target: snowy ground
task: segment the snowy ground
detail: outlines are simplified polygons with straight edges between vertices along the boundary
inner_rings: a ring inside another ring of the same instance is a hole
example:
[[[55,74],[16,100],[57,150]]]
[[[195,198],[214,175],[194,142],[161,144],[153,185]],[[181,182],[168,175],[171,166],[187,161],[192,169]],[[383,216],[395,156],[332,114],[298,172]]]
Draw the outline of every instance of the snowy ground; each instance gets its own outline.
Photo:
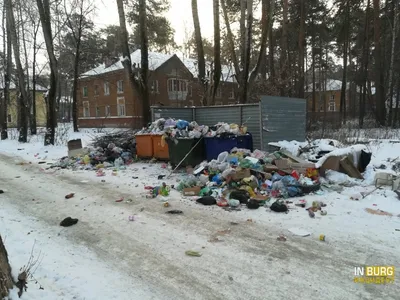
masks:
[[[40,144],[19,145],[12,140],[0,143],[0,152],[20,156],[20,158],[1,156],[0,188],[6,191],[0,195],[0,230],[5,242],[15,274],[28,261],[33,244],[35,256],[41,255],[42,259],[34,275],[37,285],[32,279],[24,299],[300,299],[397,299],[400,288],[397,282],[387,286],[355,284],[352,280],[354,267],[364,265],[398,265],[400,258],[398,247],[400,238],[400,202],[392,191],[382,189],[358,201],[350,200],[361,192],[373,191],[373,186],[347,188],[341,193],[331,192],[303,197],[308,203],[317,200],[326,202],[328,215],[310,219],[306,210],[296,207],[287,214],[278,214],[264,208],[253,211],[227,212],[217,207],[203,207],[173,191],[168,198],[171,208],[184,211],[183,215],[166,215],[162,199],[145,199],[144,185],[160,185],[157,175],[169,173],[158,164],[135,163],[113,177],[108,170],[106,177],[96,177],[95,171],[46,170],[46,164],[38,164],[43,161],[49,162],[66,154],[66,147],[43,148]],[[374,153],[369,172],[373,172],[373,166],[400,152],[400,144],[381,143],[370,146]],[[67,216],[80,218],[79,224],[62,230],[57,224]],[[292,228],[301,228],[311,233],[309,237],[296,237],[288,231]],[[371,215],[365,208],[385,210],[393,216]],[[165,182],[176,185],[186,175],[177,173]],[[189,257],[184,254],[186,250],[201,251],[202,257]],[[280,233],[288,236],[286,243],[275,240]],[[67,200],[63,196],[72,192],[77,193],[74,198]],[[319,241],[320,233],[326,235],[326,242]],[[135,215],[135,221],[129,221],[129,215]],[[89,141],[90,132],[83,135]],[[22,161],[33,162],[22,166]],[[124,202],[115,202],[123,196]],[[215,236],[221,241],[215,243]]]

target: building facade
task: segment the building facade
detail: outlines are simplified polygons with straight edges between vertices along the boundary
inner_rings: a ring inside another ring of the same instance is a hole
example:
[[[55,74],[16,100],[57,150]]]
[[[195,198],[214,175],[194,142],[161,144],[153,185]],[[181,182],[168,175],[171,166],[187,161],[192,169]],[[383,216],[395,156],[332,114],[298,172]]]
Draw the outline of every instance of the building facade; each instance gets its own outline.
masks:
[[[18,121],[18,107],[17,100],[18,90],[14,82],[10,82],[10,101],[7,108],[7,126],[11,128],[17,127]],[[36,122],[39,127],[45,126],[46,122],[46,105],[44,95],[48,89],[39,85],[36,85],[35,97],[36,115]],[[1,85],[0,90],[5,89]],[[30,82],[30,87],[34,86]],[[32,88],[29,92],[32,93]]]
[[[80,127],[121,127],[140,128],[142,124],[142,103],[131,86],[121,60],[109,61],[81,75],[78,84],[78,118]],[[149,52],[149,83],[150,95],[149,100],[151,106],[172,106],[176,107],[199,106],[203,95],[203,90],[197,78],[196,61],[189,59],[180,59],[178,56]],[[230,69],[223,67],[222,81],[216,95],[216,105],[235,103],[237,85],[229,74]],[[130,55],[134,70],[139,70],[141,57],[140,49]]]

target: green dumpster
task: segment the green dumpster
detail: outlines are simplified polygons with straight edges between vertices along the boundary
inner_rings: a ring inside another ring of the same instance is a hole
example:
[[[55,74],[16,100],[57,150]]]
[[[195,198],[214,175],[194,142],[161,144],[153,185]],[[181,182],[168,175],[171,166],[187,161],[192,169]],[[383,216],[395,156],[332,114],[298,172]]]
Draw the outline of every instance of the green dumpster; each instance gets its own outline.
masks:
[[[169,153],[169,157],[171,165],[174,168],[184,159],[180,166],[181,167],[191,166],[194,167],[200,163],[205,160],[205,151],[204,138],[199,143],[199,139],[187,138],[182,138],[172,139],[168,138],[166,140],[168,144]],[[196,147],[192,151],[188,154],[193,147]],[[188,156],[185,158],[186,154]]]

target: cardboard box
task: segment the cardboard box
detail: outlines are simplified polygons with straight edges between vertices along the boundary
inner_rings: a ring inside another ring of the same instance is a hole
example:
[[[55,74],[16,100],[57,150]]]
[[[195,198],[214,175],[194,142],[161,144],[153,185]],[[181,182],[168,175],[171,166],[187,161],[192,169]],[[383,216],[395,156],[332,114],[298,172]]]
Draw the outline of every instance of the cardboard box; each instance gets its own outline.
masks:
[[[201,187],[197,186],[189,188],[184,188],[183,191],[183,195],[186,196],[199,196],[201,189]]]
[[[243,179],[251,176],[251,173],[249,169],[238,169],[235,171],[237,172],[232,175],[232,179],[235,181],[241,180]]]

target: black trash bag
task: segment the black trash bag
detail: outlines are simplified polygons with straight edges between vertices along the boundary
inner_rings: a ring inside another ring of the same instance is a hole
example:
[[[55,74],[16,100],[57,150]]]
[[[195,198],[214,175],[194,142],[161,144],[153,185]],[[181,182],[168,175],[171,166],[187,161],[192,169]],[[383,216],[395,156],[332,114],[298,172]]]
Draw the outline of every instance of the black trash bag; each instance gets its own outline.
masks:
[[[60,222],[60,226],[65,227],[69,227],[78,223],[78,219],[69,217],[66,218]]]
[[[235,190],[231,192],[229,196],[230,199],[234,199],[239,200],[241,204],[247,204],[247,203],[250,198],[250,196],[248,192],[244,190]]]
[[[275,212],[287,212],[288,210],[287,206],[285,204],[278,201],[275,202],[271,205],[270,209]]]
[[[366,168],[369,164],[371,160],[372,154],[372,153],[362,150],[361,153],[359,160],[358,167],[358,168],[360,172],[361,173],[365,172]]]
[[[260,205],[259,201],[258,201],[254,199],[250,199],[247,203],[246,206],[247,204],[247,208],[252,209],[257,209],[261,206]]]
[[[209,206],[211,205],[215,205],[217,202],[215,198],[211,196],[206,196],[202,197],[196,200],[197,203],[201,203],[201,204]]]

